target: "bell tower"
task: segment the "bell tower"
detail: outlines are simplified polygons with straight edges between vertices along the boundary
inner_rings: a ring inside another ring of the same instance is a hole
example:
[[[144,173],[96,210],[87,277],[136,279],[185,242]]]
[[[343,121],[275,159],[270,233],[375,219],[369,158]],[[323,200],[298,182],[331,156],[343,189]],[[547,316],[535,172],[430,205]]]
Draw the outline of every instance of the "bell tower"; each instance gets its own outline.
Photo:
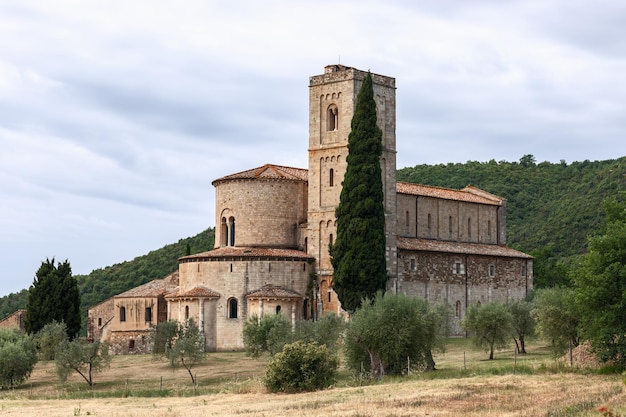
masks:
[[[339,203],[343,178],[347,167],[346,158],[348,154],[348,140],[358,92],[367,73],[354,68],[341,65],[330,65],[325,67],[324,74],[310,77],[309,88],[308,209],[307,252],[317,260],[316,268],[319,276],[321,305],[317,305],[319,313],[334,312],[339,314],[340,308],[336,295],[332,290],[332,269],[328,247],[335,242],[336,232],[335,208]],[[383,134],[383,152],[380,160],[384,195],[387,272],[390,278],[395,278],[397,274],[396,216],[396,117],[395,78],[372,74],[372,78],[377,111],[377,123]]]

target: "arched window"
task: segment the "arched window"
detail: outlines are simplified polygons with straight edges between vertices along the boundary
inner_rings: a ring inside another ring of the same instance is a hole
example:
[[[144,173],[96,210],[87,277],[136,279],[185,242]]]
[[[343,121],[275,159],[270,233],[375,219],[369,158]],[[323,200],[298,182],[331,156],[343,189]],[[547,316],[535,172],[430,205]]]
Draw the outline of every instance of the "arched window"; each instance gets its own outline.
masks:
[[[227,221],[225,217],[222,217],[221,221],[220,234],[220,246],[224,247],[229,245],[228,244],[228,228]]]
[[[277,305],[275,311],[276,309],[276,314],[280,314],[281,310],[281,306],[279,305]]]
[[[119,310],[120,318],[120,322],[125,322],[126,320],[126,311],[125,307],[121,306]]]
[[[189,318],[189,307],[187,304],[185,307],[185,320],[188,320]]]
[[[327,130],[329,131],[333,131],[338,129],[338,110],[336,105],[332,105],[328,107],[327,116]]]
[[[232,298],[228,300],[228,318],[231,319],[236,319],[238,316],[238,303],[236,298]]]
[[[229,232],[230,232],[228,237],[229,241],[227,246],[235,246],[235,218],[231,216],[229,219]]]
[[[334,186],[334,169],[331,168],[329,171],[329,186],[332,187]]]
[[[332,246],[334,242],[334,239],[333,234],[330,234],[329,239],[329,245]]]

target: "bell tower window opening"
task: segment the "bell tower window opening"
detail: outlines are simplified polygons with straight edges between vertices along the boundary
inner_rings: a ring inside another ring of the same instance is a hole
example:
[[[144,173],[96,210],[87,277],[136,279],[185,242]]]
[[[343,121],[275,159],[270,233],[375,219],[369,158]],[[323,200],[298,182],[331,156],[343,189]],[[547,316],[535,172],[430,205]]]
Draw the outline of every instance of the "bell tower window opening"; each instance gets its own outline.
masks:
[[[229,218],[228,231],[229,231],[228,236],[228,241],[227,246],[235,246],[235,220],[234,216]]]
[[[327,113],[327,130],[330,131],[334,131],[338,129],[338,110],[336,105],[332,105],[328,108]]]
[[[329,186],[332,187],[334,186],[334,169],[331,168],[329,171]]]
[[[221,221],[220,234],[220,246],[224,247],[229,245],[228,244],[228,226],[227,221],[225,217],[222,217]]]

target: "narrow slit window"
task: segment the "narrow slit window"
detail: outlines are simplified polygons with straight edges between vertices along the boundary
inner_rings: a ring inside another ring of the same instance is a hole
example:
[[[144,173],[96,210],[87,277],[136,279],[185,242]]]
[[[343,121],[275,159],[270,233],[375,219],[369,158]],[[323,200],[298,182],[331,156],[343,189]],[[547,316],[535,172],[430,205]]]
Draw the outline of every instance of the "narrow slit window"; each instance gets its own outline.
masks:
[[[236,319],[238,316],[238,306],[237,299],[235,298],[231,298],[228,302],[228,318],[231,319]]]

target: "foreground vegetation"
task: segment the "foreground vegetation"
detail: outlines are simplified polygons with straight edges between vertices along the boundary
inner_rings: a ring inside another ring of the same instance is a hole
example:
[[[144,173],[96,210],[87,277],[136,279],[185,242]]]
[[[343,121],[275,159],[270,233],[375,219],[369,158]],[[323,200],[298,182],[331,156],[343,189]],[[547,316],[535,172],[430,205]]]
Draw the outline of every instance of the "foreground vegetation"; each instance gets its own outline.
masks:
[[[516,355],[513,349],[499,351],[496,360],[486,361],[484,351],[473,350],[468,339],[448,339],[447,352],[434,355],[438,371],[398,377],[386,377],[379,381],[362,380],[342,367],[336,385],[324,391],[289,395],[268,393],[262,382],[268,357],[252,358],[242,353],[210,353],[205,364],[196,368],[197,382],[196,396],[185,370],[172,371],[167,362],[148,355],[114,357],[109,369],[100,375],[94,388],[90,390],[77,374],[70,377],[63,386],[58,383],[52,362],[38,363],[28,383],[18,389],[0,392],[0,414],[31,416],[105,415],[110,416],[196,416],[205,415],[228,416],[284,416],[295,415],[318,416],[406,416],[419,415],[442,416],[599,416],[597,409],[603,405],[622,415],[626,412],[626,391],[620,377],[582,368],[570,368],[562,362],[554,360],[545,344],[530,339],[527,344],[528,355]]]

